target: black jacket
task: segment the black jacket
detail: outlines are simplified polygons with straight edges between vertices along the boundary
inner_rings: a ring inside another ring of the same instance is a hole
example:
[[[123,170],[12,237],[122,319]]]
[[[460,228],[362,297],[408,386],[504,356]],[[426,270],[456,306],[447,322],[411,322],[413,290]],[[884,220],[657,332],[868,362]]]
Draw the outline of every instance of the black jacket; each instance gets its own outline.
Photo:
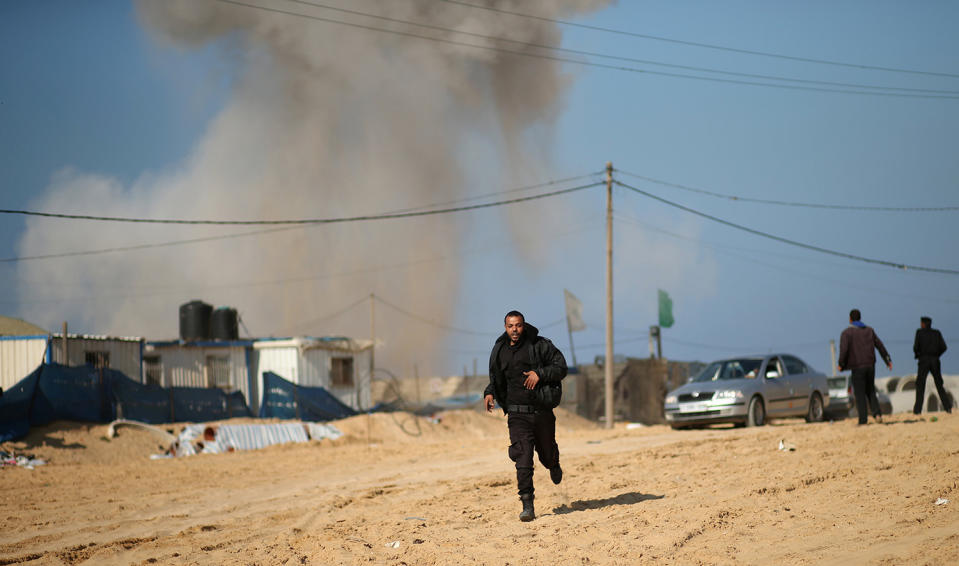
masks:
[[[547,383],[559,383],[567,374],[567,366],[564,356],[553,344],[550,340],[540,336],[538,329],[527,322],[524,329],[525,337],[530,349],[529,356],[531,366],[540,379],[537,388]],[[508,413],[507,382],[505,374],[499,369],[498,358],[500,350],[509,343],[509,336],[504,332],[496,341],[492,349],[489,362],[489,374],[490,382],[484,392],[484,396],[491,394],[504,411]]]
[[[938,330],[930,328],[919,328],[916,332],[913,349],[916,358],[938,358],[948,349],[941,334]]]
[[[860,327],[851,325],[842,332],[840,342],[840,354],[838,362],[839,367],[843,370],[874,366],[876,359],[874,350],[878,349],[885,363],[890,363],[891,359],[885,347],[872,328],[868,326]]]

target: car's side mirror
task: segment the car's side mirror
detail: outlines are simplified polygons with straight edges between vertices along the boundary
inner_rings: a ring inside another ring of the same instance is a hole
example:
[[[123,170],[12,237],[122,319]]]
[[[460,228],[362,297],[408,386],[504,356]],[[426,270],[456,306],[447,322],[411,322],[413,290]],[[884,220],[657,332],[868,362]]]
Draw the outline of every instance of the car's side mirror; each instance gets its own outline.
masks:
[[[771,370],[767,370],[766,374],[766,378],[780,378],[780,374],[778,370],[773,369]]]

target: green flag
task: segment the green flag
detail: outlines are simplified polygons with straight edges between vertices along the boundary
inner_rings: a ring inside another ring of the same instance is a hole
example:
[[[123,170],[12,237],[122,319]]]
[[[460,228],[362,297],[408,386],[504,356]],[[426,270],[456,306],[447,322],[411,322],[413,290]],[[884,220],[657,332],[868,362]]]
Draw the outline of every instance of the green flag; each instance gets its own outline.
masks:
[[[662,290],[658,290],[659,322],[660,327],[668,328],[672,326],[674,322],[672,311],[672,301],[667,293]]]

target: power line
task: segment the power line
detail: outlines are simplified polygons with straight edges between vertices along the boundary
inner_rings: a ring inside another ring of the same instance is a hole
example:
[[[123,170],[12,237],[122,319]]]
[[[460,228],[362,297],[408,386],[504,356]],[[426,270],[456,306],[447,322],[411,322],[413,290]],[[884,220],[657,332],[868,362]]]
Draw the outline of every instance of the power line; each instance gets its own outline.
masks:
[[[303,0],[285,0],[290,2],[337,12],[411,26],[500,42],[505,42],[520,46],[548,50],[560,53],[672,68],[698,72],[712,73],[749,78],[831,86],[846,88],[856,88],[939,94],[959,95],[959,91],[951,90],[927,89],[853,83],[807,79],[761,74],[740,72],[663,62],[601,53],[522,41],[500,36],[493,36],[435,25],[400,19]]]
[[[10,263],[25,261],[92,255],[148,249],[239,238],[292,230],[303,228],[300,226],[292,226],[217,236],[205,237],[148,244],[118,247],[105,248],[93,250],[4,258],[0,258],[0,263]],[[466,202],[499,194],[505,194],[562,183],[589,177],[597,173],[586,174],[553,181],[490,193],[457,201],[452,201],[402,210],[392,211],[399,213],[407,212],[419,208],[425,208],[460,202]],[[18,211],[7,211],[6,213],[14,214]]]
[[[599,186],[603,182],[595,182],[590,184],[522,197],[508,199],[487,203],[430,210],[402,212],[334,218],[266,220],[205,220],[159,219],[68,214],[6,209],[0,209],[0,214],[12,214],[53,218],[113,222],[152,224],[199,225],[311,225],[334,224],[428,216],[496,207],[551,197]]]
[[[294,226],[225,235],[179,240],[157,243],[115,247],[92,250],[59,253],[5,258],[0,258],[0,263],[12,263],[24,261],[95,255],[110,253],[131,251],[190,244],[213,241],[239,238],[292,230],[300,228],[300,226]]]
[[[440,206],[447,206],[464,202],[470,202],[487,198],[498,195],[515,193],[580,180],[596,176],[596,175],[605,174],[605,171],[600,171],[587,174],[564,178],[507,190],[493,192],[466,198],[419,206],[391,211],[397,213],[422,210]]]
[[[402,308],[384,299],[377,295],[374,295],[374,299],[378,302],[392,309],[413,319],[432,326],[460,333],[472,335],[489,337],[492,334],[489,332],[479,332],[471,330],[458,328],[439,323]]]
[[[357,306],[369,300],[369,296],[365,296],[332,313],[316,318],[310,320],[306,322],[295,324],[292,328],[302,328],[337,317],[347,312]]]
[[[512,11],[494,7],[475,4],[459,0],[441,0],[448,3],[454,4],[531,19],[584,29],[684,45],[773,58],[851,68],[941,77],[959,78],[958,74],[861,64],[849,63],[831,60],[774,53],[676,39],[568,21]]]
[[[735,246],[711,244],[699,239],[681,235],[647,224],[627,215],[616,215],[616,218],[628,223],[702,246],[733,257],[779,271],[792,274],[804,278],[832,284],[839,284],[846,288],[855,288],[888,296],[892,295],[917,300],[940,302],[950,304],[959,304],[959,300],[940,297],[934,297],[904,293],[857,284],[852,284],[848,281],[818,276],[803,270],[793,269],[764,261],[728,250],[734,250],[771,255],[769,252]],[[632,332],[641,332],[637,330],[623,329]],[[790,258],[779,254],[775,254],[779,257]],[[803,261],[812,261],[804,257]],[[864,265],[862,269],[871,269]],[[825,265],[834,265],[830,262]]]
[[[708,77],[644,69],[586,61],[553,55],[526,52],[486,45],[480,45],[396,30],[382,28],[327,18],[296,12],[252,4],[235,0],[216,0],[220,2],[265,11],[282,14],[361,29],[426,40],[435,42],[527,57],[619,71],[721,83],[805,91],[907,98],[940,99],[959,99],[959,95],[917,94],[840,89],[770,83],[713,77]]]
[[[874,259],[820,247],[792,240],[757,230],[716,217],[668,200],[638,188],[613,180],[617,185],[668,205],[727,226],[732,227],[756,235],[805,249],[863,262],[887,266],[905,270],[912,270],[953,275],[959,275],[959,270],[927,267],[900,263],[884,260]]]
[[[919,207],[892,207],[810,203],[785,201],[745,197],[725,194],[665,181],[633,173],[617,168],[617,171],[628,176],[665,186],[738,202],[747,202],[794,207],[823,209],[870,211],[895,212],[936,212],[955,211],[959,210],[959,206]]]
[[[215,236],[172,241],[157,243],[115,247],[91,250],[29,256],[23,256],[7,258],[0,258],[0,263],[13,263],[23,261],[39,260],[81,256],[98,255],[102,254],[165,247],[239,238],[300,229],[312,225],[296,225],[255,231]]]
[[[155,287],[133,287],[134,290],[146,289],[154,291],[149,294],[143,293],[128,295],[110,295],[92,296],[88,294],[78,297],[59,297],[50,299],[30,300],[19,299],[15,301],[0,300],[0,304],[42,304],[73,301],[112,300],[119,298],[152,298],[164,295],[182,294],[186,292],[192,293],[197,289],[214,289],[245,288],[308,282],[375,273],[429,263],[442,262],[451,259],[454,255],[446,255],[418,259],[409,261],[334,273],[326,273],[322,275],[294,277],[264,281],[256,281],[239,283],[180,286],[174,287],[167,286]],[[491,240],[484,246],[469,248],[455,254],[457,260],[467,255],[485,253],[491,250],[502,250],[502,244],[511,242],[508,238],[498,240]],[[558,232],[549,232],[548,237],[553,239],[575,235],[589,229],[594,222],[580,228]],[[275,229],[276,231],[301,229],[301,227]],[[36,283],[27,282],[32,287],[37,287]],[[251,236],[262,232],[254,232]],[[525,238],[524,243],[531,239]],[[563,318],[560,322],[566,322]]]

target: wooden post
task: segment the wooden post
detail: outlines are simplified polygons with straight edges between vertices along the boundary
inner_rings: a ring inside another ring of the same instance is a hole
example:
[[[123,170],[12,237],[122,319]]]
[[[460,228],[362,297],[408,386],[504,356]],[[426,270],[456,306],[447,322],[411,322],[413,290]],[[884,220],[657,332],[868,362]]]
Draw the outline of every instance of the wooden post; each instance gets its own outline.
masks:
[[[63,322],[61,353],[62,351],[62,364],[65,366],[69,366],[68,347],[68,326],[66,321]]]
[[[613,256],[612,175],[613,169],[612,162],[607,162],[606,169],[607,201],[606,228],[607,243],[606,252],[606,293],[607,297],[606,312],[606,351],[604,388],[605,396],[605,428],[612,429],[614,424],[613,381],[613,289]]]
[[[835,377],[837,375],[836,352],[836,345],[834,339],[830,339],[830,356],[831,376]]]
[[[656,328],[657,353],[657,358],[662,360],[662,342],[661,335],[662,331],[661,327],[657,325]]]

